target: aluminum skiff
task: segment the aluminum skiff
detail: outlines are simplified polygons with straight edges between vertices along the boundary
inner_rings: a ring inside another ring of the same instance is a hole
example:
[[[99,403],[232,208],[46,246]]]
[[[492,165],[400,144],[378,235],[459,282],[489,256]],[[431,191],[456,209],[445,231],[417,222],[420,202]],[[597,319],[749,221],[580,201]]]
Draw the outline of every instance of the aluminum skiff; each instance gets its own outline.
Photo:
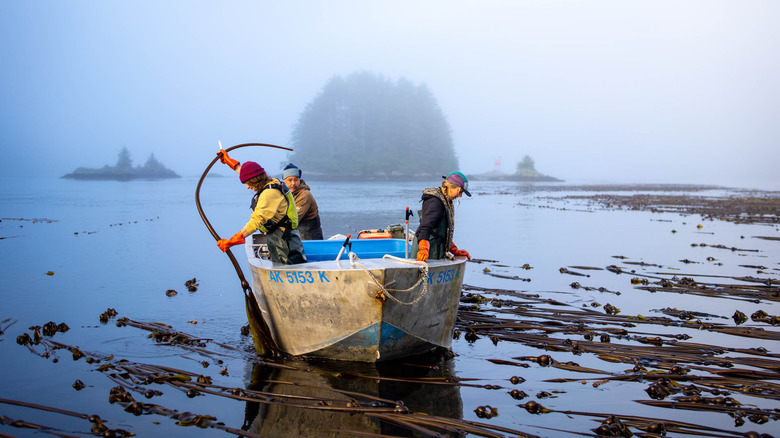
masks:
[[[264,235],[256,234],[245,245],[251,273],[252,289],[273,338],[282,351],[291,355],[366,362],[384,361],[424,353],[437,348],[450,349],[465,269],[465,256],[452,260],[434,260],[424,263],[404,258],[404,239],[370,239],[353,241],[350,249],[337,261],[342,242],[333,240],[303,241],[309,263],[294,265],[273,264],[268,258]]]

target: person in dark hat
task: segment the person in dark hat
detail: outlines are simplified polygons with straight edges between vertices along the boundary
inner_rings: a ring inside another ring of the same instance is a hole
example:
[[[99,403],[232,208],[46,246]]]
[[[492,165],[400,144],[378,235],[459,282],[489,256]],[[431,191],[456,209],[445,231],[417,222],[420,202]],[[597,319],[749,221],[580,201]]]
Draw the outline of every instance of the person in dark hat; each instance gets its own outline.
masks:
[[[292,192],[294,197],[299,220],[297,228],[300,234],[301,240],[323,240],[323,235],[317,202],[311,192],[310,188],[302,178],[302,172],[298,167],[290,163],[283,169],[283,181]]]
[[[246,238],[258,230],[266,234],[270,258],[274,263],[287,264],[306,263],[306,258],[300,236],[297,230],[298,222],[298,217],[294,199],[288,188],[277,179],[269,177],[263,167],[256,162],[248,161],[241,163],[229,157],[226,151],[221,150],[217,154],[221,161],[236,171],[239,175],[240,180],[247,188],[256,192],[250,206],[252,213],[248,222],[241,230],[229,239],[222,239],[217,242],[218,247],[224,252],[233,245],[244,243]]]
[[[454,221],[454,208],[453,201],[461,197],[465,193],[468,197],[472,196],[468,190],[468,180],[464,174],[456,171],[444,176],[440,187],[431,187],[424,189],[421,200],[422,208],[419,212],[420,223],[415,235],[411,254],[417,254],[416,260],[423,261],[430,259],[442,259],[446,257],[448,252],[455,256],[464,256],[471,260],[470,254],[466,251],[460,249],[453,243]]]

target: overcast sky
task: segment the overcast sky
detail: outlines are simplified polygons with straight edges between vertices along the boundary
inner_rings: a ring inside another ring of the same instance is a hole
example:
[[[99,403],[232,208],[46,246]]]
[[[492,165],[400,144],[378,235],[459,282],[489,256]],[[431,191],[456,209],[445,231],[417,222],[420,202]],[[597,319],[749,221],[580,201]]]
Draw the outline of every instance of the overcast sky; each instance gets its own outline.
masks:
[[[500,157],[502,170],[511,172],[524,155],[532,156],[540,172],[575,182],[636,182],[717,184],[780,189],[780,0],[610,1],[435,0],[222,1],[61,1],[24,1],[0,0],[0,119],[3,175],[65,174],[79,167],[114,165],[120,148],[127,146],[135,164],[143,164],[150,154],[181,175],[199,175],[214,155],[219,139],[225,147],[249,141],[287,146],[299,115],[330,78],[365,70],[396,80],[402,77],[429,86],[449,121],[461,170],[469,174],[491,171]],[[254,159],[273,170],[286,156],[257,149],[238,159]]]

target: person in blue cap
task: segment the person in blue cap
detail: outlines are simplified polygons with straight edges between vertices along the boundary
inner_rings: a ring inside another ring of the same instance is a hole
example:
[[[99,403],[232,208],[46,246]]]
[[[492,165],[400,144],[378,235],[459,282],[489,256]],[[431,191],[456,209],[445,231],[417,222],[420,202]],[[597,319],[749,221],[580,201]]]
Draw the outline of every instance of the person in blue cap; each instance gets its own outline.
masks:
[[[464,256],[471,260],[470,254],[466,251],[460,249],[453,243],[454,221],[454,208],[453,201],[461,197],[465,193],[468,197],[472,196],[468,190],[468,180],[463,173],[455,171],[445,176],[440,187],[431,187],[424,189],[421,200],[422,208],[419,212],[420,223],[415,235],[411,254],[416,254],[416,260],[423,261],[430,259],[444,259],[448,252],[455,256]]]
[[[302,178],[301,180],[302,172],[298,167],[290,163],[283,169],[283,180],[292,193],[294,197],[298,218],[298,230],[302,240],[323,240],[323,235],[317,202],[311,193],[310,188]]]

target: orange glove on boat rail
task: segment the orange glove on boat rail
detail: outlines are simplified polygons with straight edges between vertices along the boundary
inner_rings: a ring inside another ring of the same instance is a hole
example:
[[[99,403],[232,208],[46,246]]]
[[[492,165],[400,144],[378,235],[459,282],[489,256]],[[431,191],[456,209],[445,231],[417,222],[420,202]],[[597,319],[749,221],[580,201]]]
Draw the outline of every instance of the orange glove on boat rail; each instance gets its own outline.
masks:
[[[463,256],[467,257],[468,260],[471,260],[470,254],[465,250],[460,250],[453,242],[451,246],[450,252],[454,255],[457,256]]]
[[[235,245],[245,243],[245,240],[242,234],[242,232],[238,232],[229,239],[222,239],[217,241],[218,246],[224,253],[231,247]]]
[[[230,169],[234,169],[237,167],[236,166],[240,165],[240,162],[236,160],[231,158],[226,151],[220,149],[220,151],[216,153],[222,163],[227,165],[232,168]]]
[[[429,257],[430,245],[427,240],[422,239],[418,241],[419,250],[416,259],[418,261],[427,261]]]

